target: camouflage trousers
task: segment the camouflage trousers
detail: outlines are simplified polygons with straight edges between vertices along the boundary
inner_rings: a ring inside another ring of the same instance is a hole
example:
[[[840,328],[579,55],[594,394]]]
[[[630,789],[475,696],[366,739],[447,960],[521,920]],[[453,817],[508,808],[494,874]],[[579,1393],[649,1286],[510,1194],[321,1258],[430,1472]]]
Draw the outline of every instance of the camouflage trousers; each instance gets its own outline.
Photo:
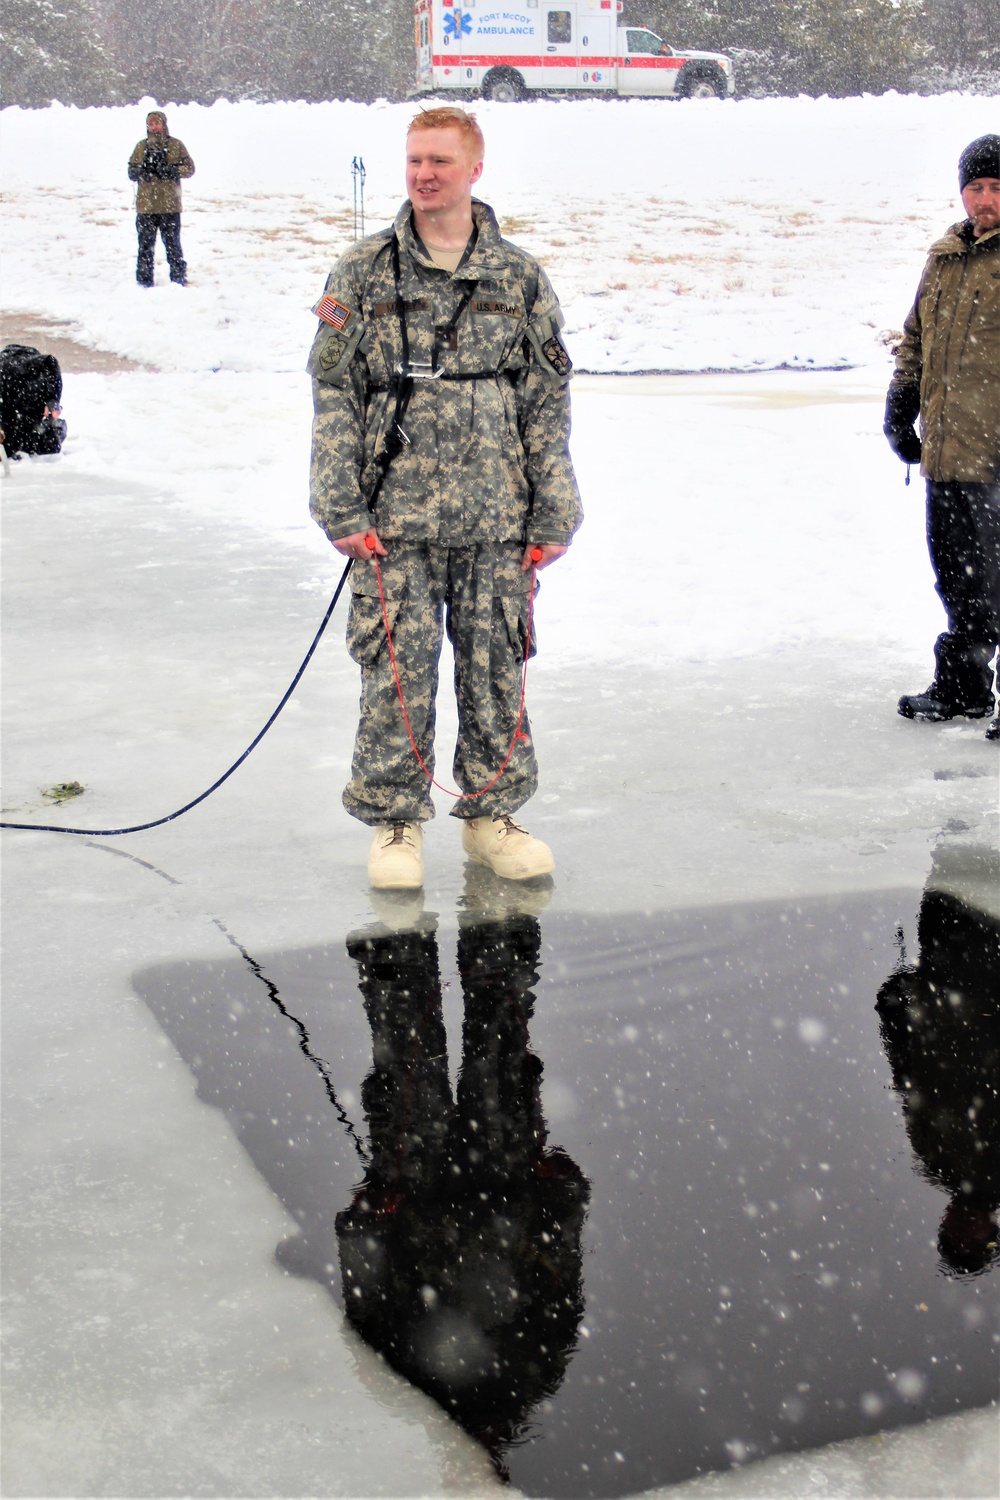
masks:
[[[519,708],[531,575],[520,571],[521,543],[496,543],[451,548],[432,543],[409,546],[389,542],[389,556],[380,561],[386,608],[400,681],[415,742],[427,767],[433,772],[439,660],[445,627],[453,648],[459,728],[452,768],[458,790],[476,793],[495,778],[514,736]],[[368,825],[398,819],[423,822],[435,816],[430,786],[410,746],[389,656],[374,563],[357,563],[352,572],[352,596],[347,629],[348,652],[362,669],[361,711],[350,780],[342,796],[347,812]],[[513,813],[537,790],[537,766],[526,713],[510,758],[496,785],[483,795],[454,803],[453,815],[464,819]]]

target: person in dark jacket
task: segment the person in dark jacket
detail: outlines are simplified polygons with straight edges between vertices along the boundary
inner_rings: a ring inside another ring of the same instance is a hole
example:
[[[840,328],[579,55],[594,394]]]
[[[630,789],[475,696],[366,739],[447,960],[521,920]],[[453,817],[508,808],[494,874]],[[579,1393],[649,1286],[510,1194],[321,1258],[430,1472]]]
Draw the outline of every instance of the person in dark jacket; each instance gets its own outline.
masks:
[[[903,695],[897,709],[903,717],[927,721],[988,717],[994,710],[992,659],[1000,637],[1000,135],[992,134],[973,140],[959,159],[959,186],[967,217],[931,247],[913,308],[907,317],[886,402],[884,431],[894,451],[907,464],[919,463],[927,482],[927,537],[939,593],[947,613],[948,627],[935,644],[935,678],[925,692]],[[1000,717],[989,726],[987,739],[1000,739]]]
[[[136,195],[136,223],[138,239],[137,281],[140,286],[152,287],[154,283],[154,258],[157,233],[161,235],[167,256],[171,282],[186,286],[187,270],[180,242],[180,218],[182,203],[180,180],[192,177],[195,169],[193,161],[183,143],[169,134],[166,116],[162,111],[151,111],[146,118],[147,134],[134,148],[128,163],[128,178],[138,184]]]

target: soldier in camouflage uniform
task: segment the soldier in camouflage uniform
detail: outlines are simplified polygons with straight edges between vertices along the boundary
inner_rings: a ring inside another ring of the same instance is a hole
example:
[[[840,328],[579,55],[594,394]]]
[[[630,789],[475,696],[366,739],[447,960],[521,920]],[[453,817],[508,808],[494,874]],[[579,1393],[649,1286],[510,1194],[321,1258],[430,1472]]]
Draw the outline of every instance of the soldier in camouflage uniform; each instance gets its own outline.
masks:
[[[388,621],[410,724],[422,758],[432,772],[438,661],[445,627],[454,648],[459,727],[453,773],[462,792],[477,792],[496,776],[516,732],[534,547],[544,568],[564,553],[582,517],[568,446],[570,362],[559,336],[563,318],[547,277],[532,257],[501,238],[493,211],[470,194],[482,171],[482,138],[472,115],[446,107],[416,117],[407,139],[407,199],[392,227],[355,245],[332,271],[316,311],[321,321],[309,360],[315,403],[311,480],[311,512],[340,554],[359,560],[353,572],[347,647],[362,672],[361,716],[345,807],[375,830],[368,872],[375,887],[422,885],[421,824],[434,816],[429,783],[410,746],[392,670],[373,554],[379,557]],[[504,772],[486,795],[456,802],[466,853],[508,878],[527,879],[553,869],[552,852],[513,822],[512,815],[536,791],[537,769],[526,716]],[[402,416],[394,378],[400,367],[414,375]]]

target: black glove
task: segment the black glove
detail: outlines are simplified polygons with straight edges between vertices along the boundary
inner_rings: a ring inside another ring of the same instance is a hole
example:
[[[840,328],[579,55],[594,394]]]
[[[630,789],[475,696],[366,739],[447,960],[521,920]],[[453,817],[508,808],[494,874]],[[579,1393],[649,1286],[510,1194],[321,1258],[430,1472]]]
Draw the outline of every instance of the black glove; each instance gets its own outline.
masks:
[[[922,447],[921,440],[915,429],[911,426],[903,428],[885,428],[884,432],[893,451],[906,465],[916,465],[920,463],[922,455]]]
[[[892,382],[887,394],[883,427],[884,433],[894,453],[908,465],[917,464],[921,461],[922,445],[914,425],[919,413],[920,399],[919,387],[913,384]]]

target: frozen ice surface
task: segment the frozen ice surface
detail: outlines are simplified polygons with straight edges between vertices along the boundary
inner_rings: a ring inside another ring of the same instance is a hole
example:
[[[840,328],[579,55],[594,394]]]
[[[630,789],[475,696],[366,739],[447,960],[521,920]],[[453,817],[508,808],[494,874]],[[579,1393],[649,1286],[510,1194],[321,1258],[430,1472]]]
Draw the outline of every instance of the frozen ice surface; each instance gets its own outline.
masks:
[[[668,1489],[648,1492],[645,1500],[741,1500],[810,1500],[814,1496],[832,1500],[877,1496],[922,1500],[934,1496],[989,1500],[997,1493],[996,1453],[1000,1436],[996,1407],[935,1421],[923,1434],[906,1429],[837,1444],[814,1452],[771,1458],[746,1467],[705,1476]]]
[[[23,833],[6,836],[6,1279],[16,1290],[8,1324],[7,1487],[12,1493],[337,1493],[469,1493],[491,1481],[482,1453],[342,1329],[336,1309],[313,1284],[278,1272],[272,1254],[294,1227],[132,996],[132,975],[154,964],[217,962],[232,952],[215,919],[257,955],[335,941],[373,919],[362,876],[367,834],[339,812],[357,696],[353,670],[336,638],[325,643],[285,716],[235,779],[201,808],[167,828],[104,844]],[[663,657],[637,674],[591,617],[600,558],[548,576],[539,605],[543,650],[530,690],[544,785],[527,821],[551,838],[560,860],[550,918],[667,912],[723,904],[903,889],[914,912],[936,847],[994,842],[995,759],[977,724],[922,729],[896,718],[894,694],[922,670],[934,615],[885,641],[870,621],[882,598],[816,637],[807,613],[836,605],[833,553],[848,572],[839,528],[865,526],[873,566],[909,548],[893,587],[906,598],[922,566],[918,539],[874,503],[872,482],[817,548],[829,575],[787,627],[793,642],[701,658],[669,651],[669,630],[649,627]],[[6,816],[54,819],[38,788],[78,778],[89,790],[54,820],[109,827],[167,812],[204,786],[235,756],[275,703],[318,620],[335,572],[324,559],[225,515],[210,485],[201,514],[176,474],[102,480],[77,467],[72,444],[57,463],[21,463],[6,484]],[[462,867],[453,820],[443,817],[429,830],[429,908],[456,911]],[[687,516],[690,613],[723,596],[711,544]],[[703,426],[690,438],[723,450],[729,411],[685,397],[685,425],[701,409]],[[128,377],[80,377],[78,404],[128,403]],[[622,464],[635,524],[658,525],[656,497]],[[622,392],[592,387],[592,422],[623,406]],[[583,661],[572,657],[574,623],[595,643]],[[683,601],[657,596],[657,605],[683,628]],[[788,442],[808,407],[788,407]],[[898,1492],[876,1467],[871,1493]],[[726,576],[739,605],[740,574],[734,562]],[[171,381],[160,412],[170,421]],[[53,1434],[81,1433],[68,1447]]]
[[[894,715],[895,697],[930,680],[930,645],[941,623],[923,547],[920,486],[908,488],[879,434],[886,365],[872,337],[906,313],[928,239],[956,215],[949,188],[960,147],[990,126],[990,100],[884,100],[667,110],[554,106],[496,117],[491,196],[548,264],[571,314],[577,363],[593,369],[853,363],[835,373],[577,382],[575,447],[589,520],[567,561],[544,575],[529,699],[544,781],[525,819],[555,845],[559,870],[541,926],[826,899],[909,901],[907,937],[935,855],[996,844],[996,754],[976,724],[913,726]],[[181,821],[119,841],[5,833],[5,1280],[8,1287],[4,1486],[9,1494],[473,1495],[496,1486],[484,1452],[350,1333],[327,1293],[273,1260],[296,1223],[133,990],[133,977],[156,966],[232,962],[231,933],[255,956],[339,944],[374,917],[362,877],[368,835],[340,811],[358,692],[338,621],[269,739],[221,792]],[[171,111],[200,168],[187,193],[187,252],[200,285],[139,296],[129,284],[133,239],[121,166],[137,132],[132,111],[5,112],[7,306],[67,320],[92,340],[163,371],[69,377],[65,401],[72,436],[58,461],[21,462],[5,483],[5,817],[103,828],[159,816],[203,789],[241,750],[277,701],[317,624],[339,568],[304,512],[309,390],[299,371],[317,286],[346,233],[349,156],[365,144],[374,221],[394,208],[399,108],[325,107],[323,132],[304,106]],[[808,1493],[826,1475],[825,1494],[972,1494],[996,1492],[993,1418],[960,1414],[935,1427],[748,1466],[699,1483],[730,1493]],[[657,270],[630,264],[621,281],[649,276],[639,313],[606,272],[636,244],[634,210],[675,190],[689,293],[651,285]],[[704,173],[740,150],[757,240],[701,236]],[[427,905],[453,926],[463,880],[455,821],[442,816],[429,832]],[[594,166],[603,151],[626,196],[593,237]],[[920,174],[888,202],[881,167],[890,139]],[[744,287],[725,288],[722,258],[753,248]],[[87,794],[57,810],[39,790],[76,778]],[[819,175],[811,224],[779,221]],[[592,214],[569,246],[556,245],[565,209]],[[329,192],[329,139],[344,140],[342,180]],[[622,146],[635,119],[648,152],[638,165]],[[531,130],[535,178],[524,185],[522,130]],[[566,177],[568,131],[586,181]],[[708,237],[720,248],[711,259],[686,247]],[[326,200],[336,221],[311,234]],[[448,704],[438,740],[447,763]]]

